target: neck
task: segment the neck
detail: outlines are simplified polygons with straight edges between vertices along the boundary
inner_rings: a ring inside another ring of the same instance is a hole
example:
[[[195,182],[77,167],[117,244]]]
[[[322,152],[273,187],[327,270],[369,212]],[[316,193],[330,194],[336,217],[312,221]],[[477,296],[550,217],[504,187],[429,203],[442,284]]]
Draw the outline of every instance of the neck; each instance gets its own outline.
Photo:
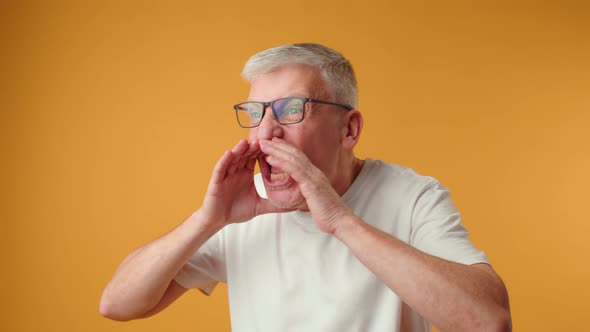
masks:
[[[364,165],[365,161],[366,160],[362,160],[355,157],[353,157],[352,176],[349,187],[352,184],[358,176]]]
[[[346,168],[348,174],[345,174],[345,180],[344,185],[340,188],[335,188],[339,195],[341,196],[348,190],[359,174],[363,167],[365,161],[352,156],[352,158],[349,163],[349,167]]]

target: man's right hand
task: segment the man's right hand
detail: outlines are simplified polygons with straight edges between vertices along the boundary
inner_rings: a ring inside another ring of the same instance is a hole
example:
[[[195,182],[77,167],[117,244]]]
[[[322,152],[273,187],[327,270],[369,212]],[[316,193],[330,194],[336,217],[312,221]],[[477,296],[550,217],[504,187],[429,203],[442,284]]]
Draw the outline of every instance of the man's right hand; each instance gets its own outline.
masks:
[[[254,185],[254,170],[258,157],[261,152],[259,142],[255,140],[248,142],[242,138],[231,151],[226,151],[217,163],[213,171],[204,200],[203,204],[199,212],[202,218],[213,223],[219,223],[223,225],[250,220],[257,215],[274,212],[283,212],[288,211],[274,206],[266,199],[259,196]]]
[[[269,201],[260,197],[256,191],[253,178],[256,161],[261,151],[257,141],[242,140],[230,151],[226,151],[215,166],[202,207],[190,217],[170,232],[139,248],[126,257],[117,269],[112,279],[104,290],[99,309],[104,316],[116,320],[126,320],[146,317],[162,310],[187,290],[173,280],[175,276],[190,257],[212,236],[227,224],[249,220],[258,214],[287,211],[273,207]]]

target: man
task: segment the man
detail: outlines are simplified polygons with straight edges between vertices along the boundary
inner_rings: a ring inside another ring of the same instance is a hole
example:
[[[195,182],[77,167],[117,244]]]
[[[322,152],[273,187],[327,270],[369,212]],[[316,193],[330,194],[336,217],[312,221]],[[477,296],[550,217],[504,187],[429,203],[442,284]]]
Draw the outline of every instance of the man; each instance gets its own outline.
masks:
[[[218,281],[228,282],[232,327],[236,331],[430,331],[430,322],[442,331],[506,331],[511,329],[507,291],[485,256],[472,245],[445,188],[432,178],[421,176],[406,168],[371,159],[361,160],[354,156],[353,150],[361,134],[363,119],[357,108],[356,80],[350,63],[335,51],[318,44],[297,44],[277,47],[255,54],[244,67],[243,76],[252,84],[248,101],[234,106],[239,124],[250,129],[249,141],[242,140],[231,150],[226,152],[216,164],[201,208],[175,229],[132,253],[122,263],[103,293],[99,310],[105,316],[119,321],[151,316],[165,308],[191,287],[209,294]],[[256,163],[260,166],[260,174],[253,176]]]

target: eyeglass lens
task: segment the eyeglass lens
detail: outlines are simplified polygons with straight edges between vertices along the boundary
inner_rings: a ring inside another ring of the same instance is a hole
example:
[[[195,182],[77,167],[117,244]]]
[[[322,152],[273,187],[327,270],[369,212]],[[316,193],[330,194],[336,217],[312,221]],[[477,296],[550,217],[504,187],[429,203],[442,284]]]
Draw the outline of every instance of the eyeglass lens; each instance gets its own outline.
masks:
[[[290,124],[299,122],[302,120],[304,112],[304,100],[295,98],[285,98],[283,99],[279,99],[272,102],[271,106],[276,117],[279,123],[284,124]],[[237,106],[237,115],[240,125],[246,127],[253,127],[259,125],[262,119],[265,105],[260,102],[245,102]]]

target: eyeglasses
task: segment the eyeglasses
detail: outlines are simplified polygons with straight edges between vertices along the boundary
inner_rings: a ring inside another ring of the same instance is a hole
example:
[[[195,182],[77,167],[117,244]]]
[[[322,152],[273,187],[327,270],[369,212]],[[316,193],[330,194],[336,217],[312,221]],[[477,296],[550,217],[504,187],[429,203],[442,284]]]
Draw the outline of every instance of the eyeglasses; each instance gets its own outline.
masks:
[[[265,114],[267,106],[270,106],[275,117],[278,123],[285,125],[295,124],[300,122],[304,119],[305,111],[310,109],[306,108],[307,103],[315,103],[339,106],[349,111],[353,109],[352,106],[326,101],[309,98],[299,98],[291,97],[289,98],[282,98],[267,102],[250,101],[237,104],[232,107],[236,110],[236,115],[239,125],[244,128],[251,128],[259,126]]]

